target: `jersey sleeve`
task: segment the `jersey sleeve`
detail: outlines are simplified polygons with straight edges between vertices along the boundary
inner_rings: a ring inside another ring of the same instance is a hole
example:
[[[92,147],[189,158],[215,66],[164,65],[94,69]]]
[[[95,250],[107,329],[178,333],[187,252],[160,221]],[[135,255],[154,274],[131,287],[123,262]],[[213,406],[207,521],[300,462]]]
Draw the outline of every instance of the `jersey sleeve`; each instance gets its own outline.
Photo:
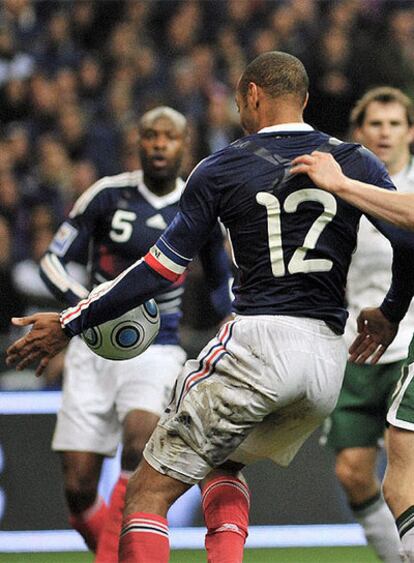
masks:
[[[192,259],[206,241],[217,222],[217,205],[210,181],[210,176],[200,162],[189,178],[180,201],[180,209],[171,223],[145,257],[134,264],[109,283],[80,302],[75,306],[61,313],[61,323],[66,333],[70,336],[80,333],[86,329],[119,316],[166,289],[170,284],[175,283],[184,272]]]
[[[86,265],[88,258],[88,251],[90,242],[93,238],[96,227],[99,223],[99,218],[105,216],[105,191],[100,191],[94,196],[96,183],[78,199],[65,222],[60,227],[56,233],[47,251],[40,262],[40,275],[52,294],[60,300],[69,305],[74,305],[81,299],[85,298],[90,293],[87,289],[70,275],[67,267],[70,262],[75,262]]]
[[[382,221],[371,219],[373,223],[382,234],[387,237],[391,244],[393,249],[392,274],[392,279],[390,287],[380,307],[384,315],[392,322],[400,322],[405,315],[410,305],[414,292],[414,232],[405,231]]]

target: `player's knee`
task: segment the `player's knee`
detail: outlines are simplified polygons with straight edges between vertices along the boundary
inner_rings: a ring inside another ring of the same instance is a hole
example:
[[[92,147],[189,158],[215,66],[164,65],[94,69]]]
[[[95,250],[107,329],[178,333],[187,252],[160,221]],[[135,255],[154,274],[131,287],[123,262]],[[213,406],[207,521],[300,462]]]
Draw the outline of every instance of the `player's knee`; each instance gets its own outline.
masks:
[[[138,449],[129,447],[129,448],[124,447],[121,458],[121,467],[127,471],[135,471],[139,464],[142,458],[143,449]]]
[[[121,457],[121,465],[122,469],[129,471],[134,471],[138,466],[142,458],[143,452],[145,445],[144,441],[137,438],[129,440],[124,443],[122,452]]]
[[[358,464],[348,459],[341,459],[336,462],[335,471],[336,475],[339,481],[344,488],[346,492],[351,493],[357,491],[362,491],[367,490],[374,477],[361,470]]]
[[[66,471],[64,477],[64,484],[66,501],[71,512],[77,513],[87,509],[95,502],[97,493],[97,480],[94,475],[87,473],[82,474],[75,471]]]
[[[70,486],[65,486],[65,496],[67,503],[69,509],[71,513],[80,513],[86,510],[93,505],[96,499],[97,492],[96,488],[83,486],[84,487]]]

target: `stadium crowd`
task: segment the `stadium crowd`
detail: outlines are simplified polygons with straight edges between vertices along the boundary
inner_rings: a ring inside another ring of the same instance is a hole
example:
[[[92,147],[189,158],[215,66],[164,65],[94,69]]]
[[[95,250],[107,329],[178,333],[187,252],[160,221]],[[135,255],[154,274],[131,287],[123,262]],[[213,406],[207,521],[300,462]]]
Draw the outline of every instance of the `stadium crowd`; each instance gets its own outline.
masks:
[[[349,111],[356,101],[369,87],[386,84],[399,88],[414,97],[414,3],[408,0],[187,0],[90,0],[64,1],[4,0],[0,7],[0,292],[5,298],[0,314],[0,352],[10,343],[10,316],[53,305],[52,298],[37,276],[37,265],[57,227],[76,198],[98,178],[140,168],[137,150],[137,117],[157,105],[166,104],[185,114],[190,121],[191,149],[185,159],[183,177],[187,175],[196,162],[242,135],[232,93],[246,62],[263,52],[276,49],[298,56],[308,69],[311,84],[310,102],[304,118],[314,126],[341,138],[347,137]],[[53,373],[59,373],[59,362]]]

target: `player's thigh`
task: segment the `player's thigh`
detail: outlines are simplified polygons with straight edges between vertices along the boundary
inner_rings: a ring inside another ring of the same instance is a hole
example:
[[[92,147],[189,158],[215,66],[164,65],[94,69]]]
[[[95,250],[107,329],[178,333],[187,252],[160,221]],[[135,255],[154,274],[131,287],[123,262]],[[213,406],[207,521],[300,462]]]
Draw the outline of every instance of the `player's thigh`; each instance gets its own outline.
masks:
[[[388,460],[389,466],[402,468],[400,469],[412,473],[414,470],[414,431],[403,429],[392,426],[389,428],[388,439]]]
[[[174,345],[160,345],[156,344],[149,347],[144,353],[137,357],[123,362],[116,362],[115,371],[117,377],[116,408],[119,420],[123,422],[128,413],[134,411],[145,411],[154,415],[160,416],[170,401],[173,387],[178,376],[182,371],[186,356],[184,351],[181,347]]]
[[[103,455],[111,456],[115,455],[121,434],[121,427],[116,415],[114,407],[117,389],[116,377],[113,373],[113,362],[99,357],[89,350],[80,338],[75,337],[71,342],[66,353],[61,408],[59,409],[52,447],[56,451],[80,451],[93,452]]]

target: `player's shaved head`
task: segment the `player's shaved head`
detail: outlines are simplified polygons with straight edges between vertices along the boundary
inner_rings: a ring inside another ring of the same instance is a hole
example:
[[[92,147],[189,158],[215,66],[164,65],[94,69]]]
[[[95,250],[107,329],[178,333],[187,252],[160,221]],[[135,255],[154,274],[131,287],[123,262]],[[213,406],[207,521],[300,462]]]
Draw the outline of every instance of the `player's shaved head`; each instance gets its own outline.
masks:
[[[146,128],[150,127],[154,122],[161,118],[166,118],[170,120],[180,132],[184,132],[187,128],[187,121],[184,115],[170,107],[166,106],[159,106],[147,112],[143,115],[139,121],[139,130],[141,131]]]
[[[248,90],[249,83],[254,83],[261,88],[267,96],[274,98],[285,96],[292,96],[297,97],[301,105],[305,102],[309,84],[308,76],[304,66],[300,60],[290,54],[278,51],[272,51],[260,55],[256,58],[247,66],[240,79],[238,85],[238,90],[241,96],[245,97]]]

